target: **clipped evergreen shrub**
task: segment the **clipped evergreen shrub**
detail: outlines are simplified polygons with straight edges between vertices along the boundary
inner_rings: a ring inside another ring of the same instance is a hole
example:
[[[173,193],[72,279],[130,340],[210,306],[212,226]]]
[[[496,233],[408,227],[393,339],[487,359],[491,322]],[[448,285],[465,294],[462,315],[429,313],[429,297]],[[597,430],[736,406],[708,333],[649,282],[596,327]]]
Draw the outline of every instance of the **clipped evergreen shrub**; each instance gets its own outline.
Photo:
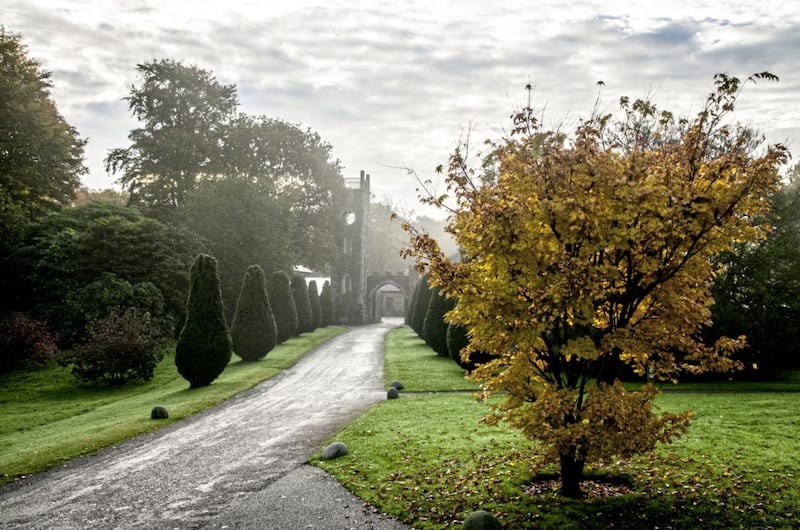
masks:
[[[404,322],[408,326],[412,327],[414,310],[419,293],[422,285],[422,281],[417,281],[415,285],[410,299],[407,304]]]
[[[312,328],[316,329],[322,326],[322,316],[321,303],[316,281],[313,280],[308,283],[308,294],[312,315]]]
[[[296,335],[298,327],[298,318],[297,311],[292,294],[291,285],[291,281],[287,273],[282,271],[275,271],[271,276],[268,288],[268,294],[272,307],[277,329],[277,343],[280,344],[292,337]]]
[[[411,327],[417,334],[419,337],[424,339],[423,330],[424,322],[428,307],[431,295],[431,290],[428,281],[428,277],[427,274],[422,276],[419,282],[417,295],[413,305]]]
[[[336,321],[334,303],[331,285],[327,280],[323,285],[320,297],[321,312],[322,318],[322,327],[335,324]]]
[[[449,356],[446,339],[448,325],[444,319],[446,313],[455,307],[456,300],[453,298],[448,299],[441,293],[439,288],[435,288],[431,291],[431,295],[423,326],[423,338],[428,344],[438,355],[446,357]]]
[[[232,351],[231,341],[224,316],[216,259],[205,254],[197,255],[191,269],[191,282],[187,305],[186,321],[177,342],[175,361],[178,371],[190,384],[191,388],[206,386],[215,380],[223,371],[231,359]]]
[[[449,356],[462,368],[468,371],[472,371],[479,365],[491,360],[492,356],[486,352],[478,351],[471,352],[468,362],[461,359],[461,351],[469,344],[469,337],[466,327],[455,325],[449,325],[447,329],[447,346]]]
[[[291,279],[292,287],[292,293],[296,306],[298,321],[298,327],[297,334],[299,334],[313,331],[313,317],[309,297],[308,289],[305,277],[299,274],[294,274]]]
[[[277,327],[268,295],[263,271],[259,265],[251,265],[246,271],[239,296],[233,321],[231,327],[231,337],[234,352],[245,361],[256,361],[266,356],[277,344]]]

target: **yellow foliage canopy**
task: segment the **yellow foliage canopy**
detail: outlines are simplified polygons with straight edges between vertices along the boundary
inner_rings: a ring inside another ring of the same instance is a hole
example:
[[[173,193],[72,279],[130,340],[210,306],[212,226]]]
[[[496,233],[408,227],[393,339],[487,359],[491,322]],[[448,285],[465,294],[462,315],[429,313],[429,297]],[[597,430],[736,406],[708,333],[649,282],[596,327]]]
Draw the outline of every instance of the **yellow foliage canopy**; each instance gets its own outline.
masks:
[[[518,117],[522,134],[513,135],[497,147],[495,171],[479,173],[468,167],[460,149],[452,156],[447,182],[456,202],[448,227],[463,252],[460,264],[448,260],[425,234],[413,234],[407,254],[415,257],[420,268],[430,270],[429,282],[458,301],[448,320],[469,329],[471,349],[493,353],[497,359],[478,368],[471,376],[484,382],[485,393],[503,392],[506,398],[495,416],[521,428],[529,437],[549,443],[555,454],[581,462],[628,455],[651,449],[656,441],[667,441],[687,427],[689,414],[656,416],[650,408],[656,391],[649,385],[640,392],[627,393],[616,381],[623,369],[664,381],[675,380],[680,374],[734,369],[730,354],[743,344],[744,337],[703,344],[698,332],[710,322],[711,284],[716,272],[713,258],[738,243],[758,240],[768,228],[758,224],[770,207],[768,197],[779,184],[778,169],[788,156],[781,145],[759,149],[753,132],[725,121],[741,88],[738,79],[719,74],[705,107],[694,120],[676,120],[647,101],[621,100],[622,117],[596,116],[582,123],[569,135],[540,130],[529,109]]]

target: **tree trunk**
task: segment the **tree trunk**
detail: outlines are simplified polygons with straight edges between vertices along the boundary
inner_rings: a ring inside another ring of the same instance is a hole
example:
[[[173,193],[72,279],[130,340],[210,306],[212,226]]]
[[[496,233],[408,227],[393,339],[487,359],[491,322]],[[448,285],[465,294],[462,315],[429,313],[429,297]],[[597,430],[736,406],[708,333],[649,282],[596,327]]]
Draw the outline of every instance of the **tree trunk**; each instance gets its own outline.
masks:
[[[583,477],[583,469],[585,464],[585,460],[577,460],[575,457],[575,452],[574,450],[567,454],[561,454],[560,459],[561,495],[571,498],[580,498],[581,494],[580,483]]]

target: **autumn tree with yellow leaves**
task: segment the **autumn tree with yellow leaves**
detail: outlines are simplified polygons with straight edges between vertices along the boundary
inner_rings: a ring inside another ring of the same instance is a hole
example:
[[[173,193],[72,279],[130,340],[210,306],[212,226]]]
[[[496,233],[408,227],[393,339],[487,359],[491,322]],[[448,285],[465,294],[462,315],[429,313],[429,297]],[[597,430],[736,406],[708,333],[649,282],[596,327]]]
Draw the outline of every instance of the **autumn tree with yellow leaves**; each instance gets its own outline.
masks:
[[[458,303],[447,319],[468,329],[471,341],[461,355],[468,357],[471,351],[491,352],[495,359],[477,368],[470,377],[483,383],[481,398],[500,394],[486,422],[505,421],[548,449],[542,463],[560,463],[561,494],[578,498],[585,464],[599,464],[652,450],[658,442],[669,442],[685,432],[692,413],[656,413],[653,403],[658,391],[653,382],[676,381],[680,374],[735,370],[731,354],[744,344],[744,337],[718,339],[713,345],[701,342],[700,331],[710,323],[711,283],[717,271],[714,257],[740,243],[761,239],[769,228],[759,224],[770,208],[768,197],[779,187],[779,168],[789,157],[783,145],[765,146],[751,130],[731,122],[730,115],[743,86],[739,79],[720,73],[704,106],[694,119],[678,119],[647,101],[622,98],[618,116],[595,114],[570,132],[542,130],[529,105],[515,116],[513,133],[496,147],[494,167],[470,168],[464,148],[456,149],[447,172],[448,196],[428,197],[427,202],[451,209],[448,229],[462,250],[462,262],[449,261],[432,238],[409,227],[411,243],[404,253],[415,258],[419,270],[429,272],[429,282]],[[650,381],[637,391],[626,390],[618,380],[626,369]],[[778,79],[766,72],[749,77],[747,82]]]

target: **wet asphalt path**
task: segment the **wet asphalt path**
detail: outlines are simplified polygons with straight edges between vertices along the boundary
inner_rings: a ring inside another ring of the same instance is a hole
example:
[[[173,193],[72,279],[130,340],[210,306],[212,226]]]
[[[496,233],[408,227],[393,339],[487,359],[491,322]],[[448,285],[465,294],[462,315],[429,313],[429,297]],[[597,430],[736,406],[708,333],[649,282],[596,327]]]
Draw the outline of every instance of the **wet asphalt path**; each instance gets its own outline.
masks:
[[[176,528],[260,528],[269,529],[342,528],[398,529],[407,527],[374,513],[322,471],[302,464],[332,435],[386,395],[383,380],[383,340],[386,332],[402,322],[388,319],[386,323],[357,328],[326,343],[285,372],[218,407],[158,431],[0,490],[0,529],[9,528]]]

